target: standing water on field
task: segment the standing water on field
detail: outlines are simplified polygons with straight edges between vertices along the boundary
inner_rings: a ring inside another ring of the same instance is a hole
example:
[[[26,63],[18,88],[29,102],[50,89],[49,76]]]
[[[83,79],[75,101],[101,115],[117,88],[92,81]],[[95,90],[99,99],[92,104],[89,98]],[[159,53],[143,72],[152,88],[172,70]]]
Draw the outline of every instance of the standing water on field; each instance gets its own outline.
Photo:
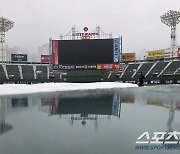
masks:
[[[82,90],[74,91],[41,93],[0,96],[0,153],[3,154],[86,154],[121,154],[119,153],[136,154],[143,153],[156,154],[160,153],[165,154],[173,153],[178,154],[180,149],[179,137],[180,137],[180,85],[163,85],[161,86],[126,88],[103,89],[95,90]]]

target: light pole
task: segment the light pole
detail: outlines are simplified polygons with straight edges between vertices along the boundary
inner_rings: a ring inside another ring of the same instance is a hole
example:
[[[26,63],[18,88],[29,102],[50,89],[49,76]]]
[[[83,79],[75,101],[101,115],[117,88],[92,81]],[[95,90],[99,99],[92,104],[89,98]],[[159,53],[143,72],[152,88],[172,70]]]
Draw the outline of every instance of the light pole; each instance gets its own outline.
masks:
[[[172,58],[177,56],[177,48],[176,50],[177,46],[176,31],[176,26],[180,21],[180,12],[178,11],[171,10],[169,11],[160,17],[161,18],[161,22],[163,22],[163,23],[171,28],[171,48],[170,48],[171,50],[170,57],[172,57]]]
[[[14,22],[7,19],[3,17],[0,17],[0,61],[6,61],[6,53],[4,48],[5,38],[5,32],[9,31],[12,27],[13,29],[14,23]]]

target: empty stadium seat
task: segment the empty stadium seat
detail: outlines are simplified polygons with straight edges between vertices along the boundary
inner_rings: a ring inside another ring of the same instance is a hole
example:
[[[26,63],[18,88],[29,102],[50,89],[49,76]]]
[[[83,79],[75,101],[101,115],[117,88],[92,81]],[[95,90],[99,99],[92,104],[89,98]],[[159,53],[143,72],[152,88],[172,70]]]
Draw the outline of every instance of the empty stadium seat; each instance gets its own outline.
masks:
[[[153,68],[147,76],[148,78],[157,77],[158,74],[165,68],[168,63],[169,62],[158,62]]]
[[[36,78],[39,79],[48,79],[47,66],[36,66]]]
[[[9,79],[21,79],[20,76],[20,74],[19,69],[17,65],[6,65],[7,72]]]
[[[138,72],[142,72],[145,76],[146,74],[149,70],[150,70],[153,65],[153,63],[143,63],[134,77],[135,81],[136,80],[140,77],[139,76]]]
[[[131,79],[132,76],[137,69],[139,65],[140,64],[129,64],[122,77],[122,79],[126,80],[127,79]]]
[[[180,66],[180,61],[172,61],[172,63],[164,70],[163,74],[173,74]]]
[[[22,66],[22,71],[23,79],[34,79],[34,73],[33,66],[23,65]]]

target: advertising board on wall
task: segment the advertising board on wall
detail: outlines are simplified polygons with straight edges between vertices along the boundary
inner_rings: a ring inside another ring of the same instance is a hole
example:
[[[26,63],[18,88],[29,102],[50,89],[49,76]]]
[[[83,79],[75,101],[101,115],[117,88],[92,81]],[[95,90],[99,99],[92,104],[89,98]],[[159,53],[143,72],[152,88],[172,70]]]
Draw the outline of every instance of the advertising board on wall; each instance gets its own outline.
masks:
[[[120,48],[120,39],[119,38],[115,38],[114,40],[113,38],[113,55],[114,61],[115,63],[119,62],[119,58]]]
[[[111,70],[120,69],[120,65],[118,64],[102,64],[92,65],[86,64],[88,65],[53,65],[53,69],[58,70],[58,69],[63,70],[76,70],[80,69],[78,70],[82,69],[83,70],[87,69],[91,69],[95,70],[93,69],[102,70]]]
[[[41,55],[41,62],[44,63],[49,63],[49,59],[50,61],[49,56],[50,55]]]
[[[59,63],[58,58],[58,51],[59,53],[58,49],[59,51],[58,44],[58,40],[52,40],[52,63],[54,64],[58,64]]]
[[[53,68],[59,70],[57,69],[64,70],[74,70],[77,69],[75,70],[80,69],[95,69],[98,67],[95,65],[54,65]]]
[[[132,61],[136,60],[136,56],[135,53],[122,53],[122,60],[127,61]]]
[[[11,61],[16,61],[20,62],[23,61],[27,61],[27,54],[11,54]]]
[[[164,50],[154,50],[152,51],[148,51],[148,58],[152,58],[163,57],[164,55]]]
[[[97,69],[101,70],[105,70],[118,69],[120,68],[120,65],[118,64],[97,64]]]

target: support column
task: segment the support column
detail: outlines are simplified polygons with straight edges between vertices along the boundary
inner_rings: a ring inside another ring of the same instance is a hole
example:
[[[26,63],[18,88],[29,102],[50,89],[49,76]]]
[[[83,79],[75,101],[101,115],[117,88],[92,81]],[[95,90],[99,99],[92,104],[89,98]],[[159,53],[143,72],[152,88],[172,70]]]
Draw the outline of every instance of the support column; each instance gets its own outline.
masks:
[[[177,57],[177,49],[176,45],[177,47],[176,33],[176,26],[172,26],[171,29],[171,52],[170,56],[171,58],[176,57]]]
[[[5,40],[5,33],[4,32],[0,32],[0,61],[5,61],[6,60],[5,55],[5,50],[4,46]]]

